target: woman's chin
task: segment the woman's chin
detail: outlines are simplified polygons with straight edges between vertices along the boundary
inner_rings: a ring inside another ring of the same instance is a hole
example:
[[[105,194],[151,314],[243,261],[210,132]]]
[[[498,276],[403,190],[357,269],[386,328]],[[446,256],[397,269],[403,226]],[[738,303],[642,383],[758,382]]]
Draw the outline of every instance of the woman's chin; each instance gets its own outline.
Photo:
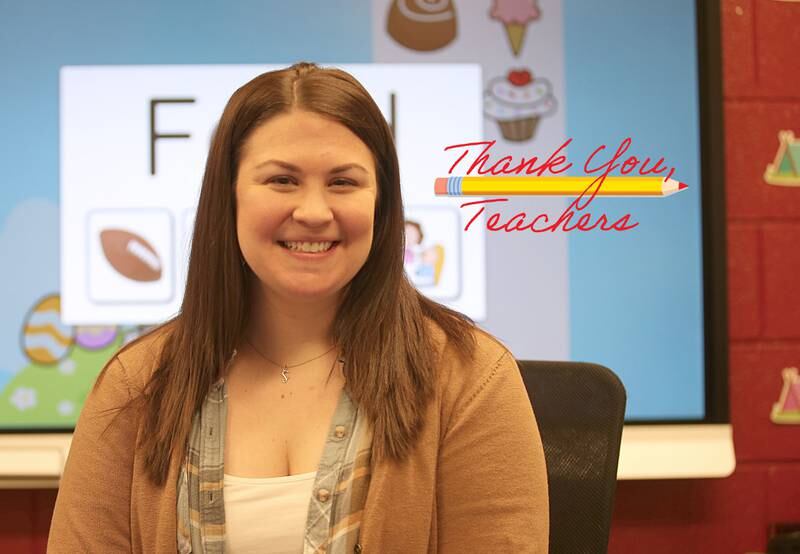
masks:
[[[328,288],[323,288],[310,286],[306,287],[295,286],[293,287],[288,287],[280,291],[274,291],[278,296],[287,301],[293,301],[306,303],[330,301],[336,299],[341,292],[341,289],[335,290]]]

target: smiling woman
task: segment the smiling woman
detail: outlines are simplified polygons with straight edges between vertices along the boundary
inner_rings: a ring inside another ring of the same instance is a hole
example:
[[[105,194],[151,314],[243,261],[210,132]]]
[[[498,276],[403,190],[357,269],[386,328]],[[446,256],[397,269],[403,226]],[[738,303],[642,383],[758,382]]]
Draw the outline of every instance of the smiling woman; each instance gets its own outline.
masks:
[[[102,371],[81,412],[60,486],[47,551],[339,553],[364,552],[547,552],[549,516],[544,454],[533,410],[512,353],[466,316],[428,299],[413,287],[403,268],[405,225],[397,157],[391,131],[373,99],[351,74],[300,62],[288,68],[260,75],[235,92],[226,106],[211,144],[198,207],[183,304],[176,317],[120,350]]]
[[[322,301],[330,304],[332,316],[339,294],[363,266],[371,248],[378,186],[374,159],[369,148],[348,128],[330,119],[309,111],[293,109],[274,117],[257,128],[243,145],[236,186],[237,230],[243,257],[257,278],[258,302],[273,306],[313,300],[316,312]]]

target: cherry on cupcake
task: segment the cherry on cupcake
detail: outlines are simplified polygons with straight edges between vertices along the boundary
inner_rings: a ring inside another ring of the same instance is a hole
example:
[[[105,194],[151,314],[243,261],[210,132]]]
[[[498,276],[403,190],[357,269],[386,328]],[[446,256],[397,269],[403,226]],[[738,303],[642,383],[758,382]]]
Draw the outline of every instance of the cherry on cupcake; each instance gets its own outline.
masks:
[[[531,82],[533,78],[529,70],[511,70],[508,74],[507,78],[509,82],[516,86],[522,86],[526,85]]]

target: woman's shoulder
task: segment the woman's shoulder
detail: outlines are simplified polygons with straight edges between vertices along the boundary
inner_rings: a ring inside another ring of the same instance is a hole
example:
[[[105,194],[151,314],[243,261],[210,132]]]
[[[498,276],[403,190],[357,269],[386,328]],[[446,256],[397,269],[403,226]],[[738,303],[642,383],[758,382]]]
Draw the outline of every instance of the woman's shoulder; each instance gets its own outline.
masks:
[[[439,353],[437,393],[442,429],[451,429],[456,426],[478,432],[486,417],[495,417],[500,413],[510,413],[513,409],[530,410],[519,367],[511,351],[500,339],[489,332],[476,326],[471,331],[475,339],[474,348],[470,356],[460,357],[457,349],[441,330],[434,332],[438,342],[442,347]]]
[[[157,364],[165,341],[169,334],[171,326],[168,322],[152,329],[128,343],[118,350],[109,362],[109,367],[115,365],[124,373],[124,379],[133,390],[142,390],[150,378]]]
[[[470,329],[474,339],[474,348],[470,356],[465,358],[461,356],[453,343],[447,336],[443,329],[433,321],[428,320],[429,328],[438,353],[439,379],[451,390],[469,386],[482,380],[496,369],[500,362],[515,363],[513,355],[508,347],[497,337],[476,325]]]

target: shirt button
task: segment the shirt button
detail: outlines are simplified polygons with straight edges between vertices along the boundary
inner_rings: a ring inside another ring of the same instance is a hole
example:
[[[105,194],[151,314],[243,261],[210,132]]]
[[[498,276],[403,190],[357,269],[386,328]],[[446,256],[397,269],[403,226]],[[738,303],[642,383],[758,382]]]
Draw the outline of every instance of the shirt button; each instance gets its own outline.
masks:
[[[357,543],[354,547],[354,554],[361,554],[362,552],[362,547],[360,543]]]
[[[346,435],[346,430],[345,426],[339,425],[335,427],[335,433],[334,433],[337,438],[342,438]]]
[[[317,492],[317,496],[318,500],[322,502],[326,502],[329,499],[330,495],[330,491],[324,488],[320,488]]]

